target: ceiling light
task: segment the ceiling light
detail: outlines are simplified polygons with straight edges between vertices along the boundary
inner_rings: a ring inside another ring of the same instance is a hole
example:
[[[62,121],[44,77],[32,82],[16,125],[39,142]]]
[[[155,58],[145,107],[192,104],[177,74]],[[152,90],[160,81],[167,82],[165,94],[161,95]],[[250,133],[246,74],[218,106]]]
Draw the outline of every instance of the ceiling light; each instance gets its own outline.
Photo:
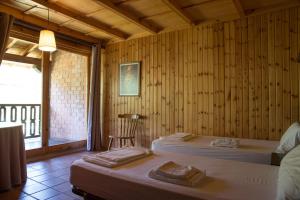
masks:
[[[40,31],[39,43],[38,47],[41,51],[52,52],[56,50],[56,46],[55,35],[53,31],[46,29]],[[50,22],[49,17],[49,7],[48,10],[48,27]]]

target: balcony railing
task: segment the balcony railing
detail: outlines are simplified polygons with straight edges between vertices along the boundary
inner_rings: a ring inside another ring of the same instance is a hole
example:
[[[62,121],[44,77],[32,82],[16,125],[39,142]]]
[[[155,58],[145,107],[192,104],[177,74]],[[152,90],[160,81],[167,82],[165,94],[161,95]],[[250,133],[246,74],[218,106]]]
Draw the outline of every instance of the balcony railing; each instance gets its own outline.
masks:
[[[25,139],[30,138],[40,137],[41,133],[41,105],[39,104],[0,104],[0,123],[22,123],[23,125],[23,131]]]

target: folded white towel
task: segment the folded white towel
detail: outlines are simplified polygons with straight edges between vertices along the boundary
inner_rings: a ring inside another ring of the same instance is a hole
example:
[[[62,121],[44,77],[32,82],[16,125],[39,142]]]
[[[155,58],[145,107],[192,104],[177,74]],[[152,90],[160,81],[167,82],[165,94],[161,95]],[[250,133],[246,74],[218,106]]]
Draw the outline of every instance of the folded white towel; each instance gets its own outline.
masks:
[[[165,168],[166,163],[156,169],[152,169],[149,173],[148,176],[151,178],[170,183],[187,186],[192,186],[192,187],[197,185],[206,177],[206,173],[199,170],[195,168],[186,166],[182,166],[172,162],[171,164],[167,164],[169,166],[167,170],[158,170],[161,168]],[[170,166],[174,166],[174,171],[169,169],[173,168]]]
[[[216,139],[212,141],[211,141],[210,145],[212,146],[219,147],[234,148],[238,148],[239,146],[239,141],[238,139],[228,138],[219,138],[217,139]]]
[[[109,161],[120,162],[136,157],[146,154],[150,154],[150,150],[142,148],[132,147],[126,147],[128,148],[123,148],[110,151],[100,153],[96,154],[97,157],[108,160]]]
[[[151,155],[152,155],[152,151],[147,149],[144,149],[144,153],[143,154],[139,154],[135,156],[127,157],[126,160],[123,156],[123,158],[119,157],[121,159],[112,160],[114,159],[108,159],[103,155],[110,153],[109,151],[101,153],[97,154],[83,156],[83,158],[82,158],[84,161],[92,163],[97,165],[106,167],[111,168],[123,165],[134,161],[148,156]],[[117,150],[120,152],[125,151],[123,152],[128,152],[128,148],[122,148]],[[140,147],[139,149],[136,151],[140,151]],[[100,156],[98,155],[100,154]]]
[[[200,172],[201,171],[191,166],[183,166],[173,162],[174,161],[169,161],[167,162],[156,169],[156,173],[162,176],[178,179],[188,179],[192,177],[196,174]]]

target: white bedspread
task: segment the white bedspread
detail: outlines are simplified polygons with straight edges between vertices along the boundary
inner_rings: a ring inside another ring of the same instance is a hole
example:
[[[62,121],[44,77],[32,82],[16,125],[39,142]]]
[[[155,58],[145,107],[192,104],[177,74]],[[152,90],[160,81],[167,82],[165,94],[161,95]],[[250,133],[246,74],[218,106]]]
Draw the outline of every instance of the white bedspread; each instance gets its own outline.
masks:
[[[245,162],[249,162],[265,164],[271,164],[271,153],[275,151],[280,141],[255,140],[253,139],[243,139],[239,138],[239,148],[230,148],[214,147],[210,145],[211,142],[220,137],[206,136],[200,136],[188,141],[172,141],[164,139],[157,139],[152,142],[152,150],[155,150],[171,152],[184,154],[211,157],[219,159],[235,160]]]
[[[206,157],[175,154],[164,152],[154,152],[155,155],[150,156],[119,167],[112,169],[99,166],[80,160],[75,161],[71,167],[71,174],[70,179],[71,183],[80,189],[103,198],[117,200],[124,200],[128,199],[133,200],[149,200],[158,199],[162,200],[167,199],[177,200],[194,199],[231,199],[251,200],[256,199],[273,200],[276,196],[276,185],[278,174],[278,166],[264,165],[226,160],[215,159]],[[147,174],[152,170],[168,160],[184,165],[191,165],[199,169],[205,169],[207,176],[199,186],[193,188],[171,184],[150,178]]]

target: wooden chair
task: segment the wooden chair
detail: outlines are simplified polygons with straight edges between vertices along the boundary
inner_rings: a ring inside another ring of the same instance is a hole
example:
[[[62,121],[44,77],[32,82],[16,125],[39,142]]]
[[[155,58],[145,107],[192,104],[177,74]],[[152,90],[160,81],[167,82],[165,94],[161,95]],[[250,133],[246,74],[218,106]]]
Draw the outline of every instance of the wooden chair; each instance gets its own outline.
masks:
[[[135,135],[137,130],[137,126],[139,121],[140,118],[141,120],[141,115],[135,114],[120,114],[118,115],[119,125],[118,130],[119,134],[116,136],[109,135],[109,143],[108,150],[110,150],[114,139],[119,140],[120,146],[121,147],[127,143],[125,142],[129,140],[132,146],[136,145],[135,144]]]

